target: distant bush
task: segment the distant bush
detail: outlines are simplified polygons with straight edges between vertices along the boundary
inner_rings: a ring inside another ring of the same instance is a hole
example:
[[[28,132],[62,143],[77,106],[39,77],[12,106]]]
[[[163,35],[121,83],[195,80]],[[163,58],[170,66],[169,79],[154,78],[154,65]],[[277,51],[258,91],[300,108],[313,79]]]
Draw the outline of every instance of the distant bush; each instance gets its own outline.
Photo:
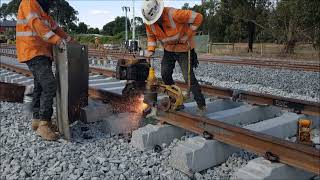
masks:
[[[125,37],[125,32],[120,32],[122,33],[119,33],[114,36],[99,36],[100,40],[102,44],[119,44],[124,41]],[[92,35],[80,34],[76,34],[78,35],[74,35],[75,39],[82,44],[94,44],[96,36]]]

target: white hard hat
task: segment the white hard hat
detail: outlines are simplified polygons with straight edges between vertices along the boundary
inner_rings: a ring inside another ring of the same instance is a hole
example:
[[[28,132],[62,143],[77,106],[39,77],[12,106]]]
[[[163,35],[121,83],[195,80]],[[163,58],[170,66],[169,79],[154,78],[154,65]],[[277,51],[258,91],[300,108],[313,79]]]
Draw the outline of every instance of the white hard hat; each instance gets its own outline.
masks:
[[[145,23],[149,25],[154,24],[161,16],[164,8],[164,4],[163,0],[144,0],[144,2],[141,10],[142,12],[143,18]]]

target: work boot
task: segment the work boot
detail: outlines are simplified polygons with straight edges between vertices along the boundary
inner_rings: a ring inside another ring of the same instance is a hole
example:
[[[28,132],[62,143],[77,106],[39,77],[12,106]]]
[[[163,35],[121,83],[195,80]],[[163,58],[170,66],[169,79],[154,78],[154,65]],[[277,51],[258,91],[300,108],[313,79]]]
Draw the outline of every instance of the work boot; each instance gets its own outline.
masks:
[[[32,119],[32,128],[35,132],[38,128],[40,120],[38,119]]]
[[[50,125],[51,123],[47,121],[42,121],[40,120],[38,128],[36,132],[37,132],[37,134],[41,136],[44,140],[53,141],[57,140],[58,139],[58,135],[51,129]]]
[[[32,128],[35,132],[38,128],[39,126],[40,119],[33,119],[32,122]],[[58,132],[58,127],[50,121],[47,123],[49,123],[49,127],[55,132]]]
[[[207,107],[205,106],[198,106],[197,115],[200,116],[205,116],[207,112]]]

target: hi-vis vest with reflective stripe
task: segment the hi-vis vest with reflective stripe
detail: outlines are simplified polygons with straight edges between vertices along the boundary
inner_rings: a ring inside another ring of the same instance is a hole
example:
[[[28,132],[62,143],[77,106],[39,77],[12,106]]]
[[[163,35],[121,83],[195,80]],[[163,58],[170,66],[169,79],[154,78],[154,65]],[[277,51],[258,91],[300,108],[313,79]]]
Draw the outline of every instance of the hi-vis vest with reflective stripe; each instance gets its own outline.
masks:
[[[172,52],[186,52],[195,47],[195,44],[193,38],[195,32],[201,24],[203,20],[203,16],[199,13],[189,10],[184,10],[176,9],[168,7],[165,7],[162,14],[162,23],[163,31],[157,23],[150,25],[146,25],[147,34],[148,42],[148,51],[155,51],[157,39],[161,43],[165,50]]]
[[[62,38],[66,38],[66,33],[62,29],[58,27],[54,20],[43,11],[41,7],[36,0],[22,0],[20,4],[17,17],[16,32],[16,43],[18,60],[21,62],[26,62],[37,56],[45,56],[52,57],[52,45],[56,44]]]

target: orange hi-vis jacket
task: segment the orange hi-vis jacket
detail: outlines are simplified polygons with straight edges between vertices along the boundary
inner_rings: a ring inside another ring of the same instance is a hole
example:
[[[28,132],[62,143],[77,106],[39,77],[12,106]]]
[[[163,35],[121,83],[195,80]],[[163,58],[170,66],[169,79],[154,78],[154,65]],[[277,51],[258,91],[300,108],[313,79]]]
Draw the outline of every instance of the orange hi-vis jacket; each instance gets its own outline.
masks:
[[[165,50],[172,52],[186,52],[195,47],[195,44],[193,38],[195,32],[201,24],[203,20],[203,16],[199,13],[189,10],[184,10],[176,9],[168,7],[165,7],[162,14],[162,23],[163,31],[160,27],[158,23],[155,23],[151,25],[146,25],[147,36],[148,40],[148,51],[155,51],[157,39],[160,41]]]
[[[52,45],[57,44],[62,38],[67,39],[71,38],[59,27],[58,27],[56,22],[45,12],[44,12],[39,4],[36,0],[22,0],[20,4],[17,17],[16,32],[16,41],[17,55],[19,62],[24,62],[28,61],[37,56],[43,56],[52,57]]]

